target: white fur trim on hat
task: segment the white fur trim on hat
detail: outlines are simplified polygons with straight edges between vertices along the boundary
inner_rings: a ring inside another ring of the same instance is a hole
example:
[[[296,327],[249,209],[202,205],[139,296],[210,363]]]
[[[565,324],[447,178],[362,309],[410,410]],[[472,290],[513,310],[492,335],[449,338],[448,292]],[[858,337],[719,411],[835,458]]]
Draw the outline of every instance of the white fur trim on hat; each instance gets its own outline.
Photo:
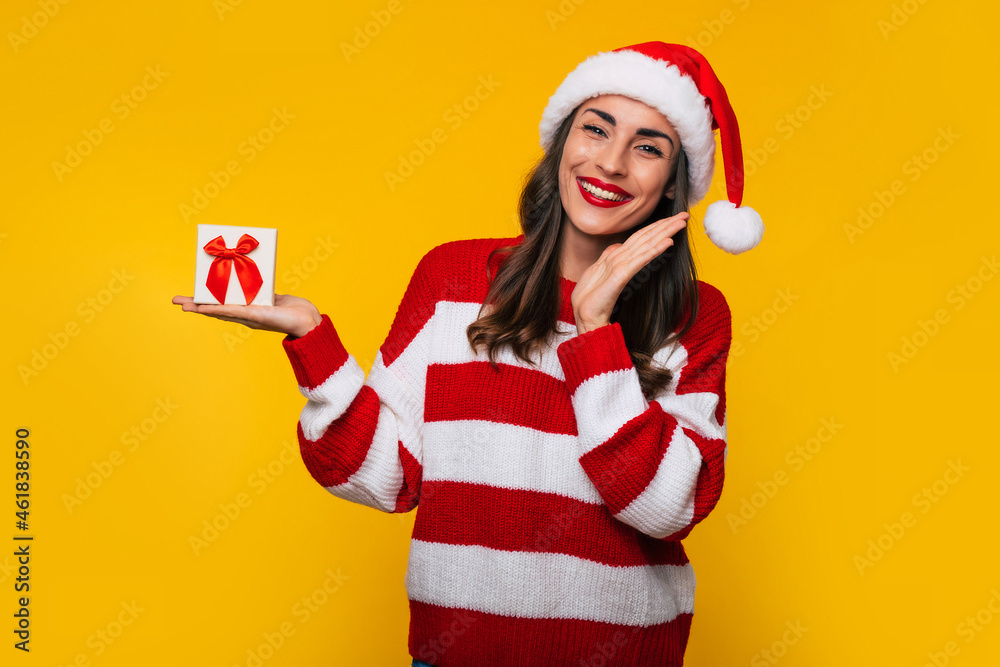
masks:
[[[656,60],[636,51],[600,52],[587,58],[570,73],[550,98],[543,113],[540,128],[541,146],[548,152],[559,125],[583,101],[602,94],[619,94],[638,100],[656,109],[665,116],[677,132],[688,159],[688,170],[690,185],[689,206],[695,205],[707,194],[713,175],[716,144],[712,128],[712,115],[706,102],[693,80],[682,73],[677,66]]]
[[[703,224],[707,235],[716,246],[732,254],[738,254],[756,247],[762,239],[764,227],[761,217],[755,210],[747,206],[736,207],[733,203],[727,200],[719,200],[709,205],[706,211]]]

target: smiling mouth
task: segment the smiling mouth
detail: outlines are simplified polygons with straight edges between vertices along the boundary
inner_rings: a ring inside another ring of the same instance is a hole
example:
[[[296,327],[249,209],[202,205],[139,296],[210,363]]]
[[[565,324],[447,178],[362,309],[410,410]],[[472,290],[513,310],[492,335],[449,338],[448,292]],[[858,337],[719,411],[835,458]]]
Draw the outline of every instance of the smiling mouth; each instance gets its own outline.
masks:
[[[605,207],[616,206],[632,200],[634,197],[619,188],[615,188],[615,192],[598,186],[586,179],[578,177],[577,181],[584,199],[593,204]]]

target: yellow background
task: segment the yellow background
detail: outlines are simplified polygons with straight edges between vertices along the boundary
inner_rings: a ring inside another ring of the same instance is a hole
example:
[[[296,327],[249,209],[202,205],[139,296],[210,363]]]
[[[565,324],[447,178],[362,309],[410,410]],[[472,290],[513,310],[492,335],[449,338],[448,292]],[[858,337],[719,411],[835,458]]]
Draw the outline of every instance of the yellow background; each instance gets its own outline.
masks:
[[[283,627],[293,629],[263,665],[405,665],[408,615],[403,580],[412,515],[387,515],[331,497],[288,452],[303,399],[276,335],[180,312],[169,298],[192,292],[196,223],[278,227],[278,291],[306,296],[332,317],[349,349],[367,371],[418,259],[431,247],[452,239],[517,234],[514,210],[523,175],[539,156],[537,126],[543,106],[566,73],[592,52],[653,39],[690,44],[705,53],[727,89],[740,121],[748,168],[745,202],[761,212],[767,228],[762,246],[736,258],[719,251],[699,232],[704,203],[692,212],[700,277],[722,289],[733,311],[734,352],[728,368],[729,450],[726,488],[718,508],[685,542],[699,580],[687,665],[927,665],[994,665],[1000,642],[1000,573],[997,569],[995,390],[997,302],[995,205],[997,10],[994,3],[729,1],[684,3],[593,0],[487,3],[408,1],[336,3],[247,0],[156,3],[10,0],[0,13],[3,123],[0,252],[5,312],[1,467],[0,664],[245,665]],[[13,455],[18,426],[32,430],[32,633],[30,655],[13,649]],[[240,170],[195,216],[181,213],[231,160]],[[435,132],[444,137],[394,189],[385,178]],[[267,126],[277,109],[295,116],[250,160],[244,142]],[[197,553],[190,541],[240,499],[250,503]],[[68,173],[53,166],[102,125],[113,128]],[[87,498],[66,507],[82,480],[113,468]],[[20,372],[47,350],[36,376]],[[477,107],[463,118],[447,112],[457,104]],[[135,428],[146,437],[130,450],[128,435]],[[720,197],[721,166],[708,202]],[[859,206],[873,217],[859,227]]]

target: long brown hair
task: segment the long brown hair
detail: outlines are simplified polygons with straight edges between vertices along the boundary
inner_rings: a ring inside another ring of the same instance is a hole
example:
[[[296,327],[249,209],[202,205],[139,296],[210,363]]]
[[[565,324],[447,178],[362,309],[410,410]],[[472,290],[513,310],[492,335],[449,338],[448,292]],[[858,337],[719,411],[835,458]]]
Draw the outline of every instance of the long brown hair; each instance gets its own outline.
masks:
[[[533,366],[531,355],[555,332],[560,308],[559,261],[564,212],[559,191],[559,169],[564,146],[578,107],[564,119],[555,136],[550,150],[530,173],[520,196],[519,213],[524,239],[519,245],[498,247],[491,252],[487,267],[495,254],[506,255],[491,282],[478,319],[467,327],[467,339],[474,350],[485,344],[491,364],[496,367],[495,355],[502,346],[509,345],[516,357]],[[672,236],[673,245],[639,271],[622,291],[609,319],[620,324],[625,342],[645,395],[650,398],[668,385],[672,378],[669,370],[652,365],[653,353],[683,336],[697,317],[698,291],[696,273],[686,226]],[[682,147],[676,167],[676,186],[673,200],[663,197],[651,215],[633,230],[686,210],[689,187],[686,155]],[[487,305],[493,306],[488,314],[482,314]]]

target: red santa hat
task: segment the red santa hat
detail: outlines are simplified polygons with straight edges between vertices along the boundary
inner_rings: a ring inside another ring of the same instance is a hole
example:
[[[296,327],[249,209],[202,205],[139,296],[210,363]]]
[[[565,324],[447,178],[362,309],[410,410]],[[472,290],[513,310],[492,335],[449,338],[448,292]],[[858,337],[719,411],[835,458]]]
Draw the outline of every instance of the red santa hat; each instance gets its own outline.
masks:
[[[541,146],[548,152],[560,123],[584,100],[603,94],[619,94],[638,100],[660,111],[676,130],[688,159],[688,172],[690,184],[689,207],[696,204],[707,195],[714,171],[716,149],[714,130],[718,129],[721,141],[728,200],[716,201],[709,205],[704,218],[705,232],[715,245],[732,254],[748,251],[760,243],[764,229],[760,215],[751,208],[742,205],[744,179],[742,150],[736,117],[723,87],[703,55],[688,46],[659,42],[647,42],[589,56],[569,74],[548,101],[540,125]]]

